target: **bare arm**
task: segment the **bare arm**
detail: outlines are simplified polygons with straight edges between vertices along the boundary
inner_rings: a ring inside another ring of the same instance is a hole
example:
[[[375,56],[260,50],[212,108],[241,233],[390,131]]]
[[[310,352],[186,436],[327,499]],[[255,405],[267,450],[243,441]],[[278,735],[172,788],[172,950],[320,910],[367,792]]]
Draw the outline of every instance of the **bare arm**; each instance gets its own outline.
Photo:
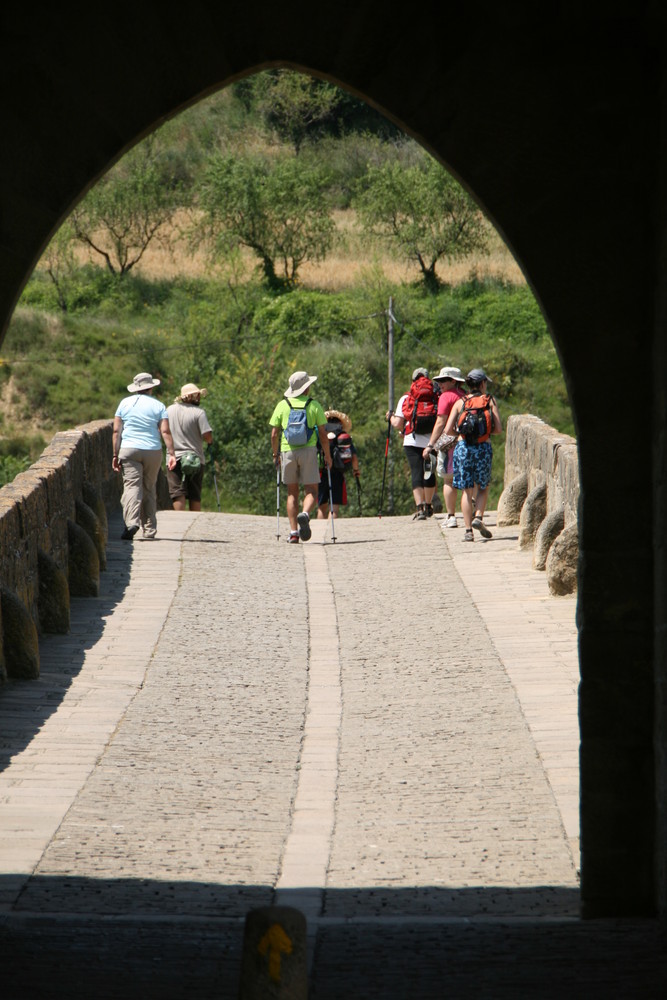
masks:
[[[390,422],[392,427],[396,429],[401,433],[403,433],[405,425],[405,419],[394,412],[391,413],[387,412],[386,417]]]
[[[281,428],[273,426],[271,429],[271,445],[273,456],[274,465],[279,461],[280,449]]]
[[[211,445],[213,440],[213,435],[211,431],[205,431],[202,436],[204,441],[207,445]]]
[[[491,408],[493,416],[493,426],[491,432],[493,434],[498,434],[502,433],[502,425],[500,416],[497,404],[494,398],[491,403]]]
[[[426,458],[429,453],[433,448],[445,427],[447,420],[447,414],[442,414],[437,417],[436,422],[430,434],[429,444],[423,449],[423,457]]]
[[[322,449],[326,466],[330,469],[332,465],[332,461],[330,451],[330,445],[326,429],[326,424],[317,426],[319,439]]]
[[[112,439],[113,445],[112,467],[114,471],[119,472],[120,470],[120,462],[118,457],[121,444],[123,422],[121,417],[115,415],[113,426],[113,435]]]
[[[454,405],[449,415],[445,428],[445,433],[451,435],[455,433],[455,429],[458,416],[461,411],[463,404],[463,399],[459,399]]]
[[[176,459],[174,449],[173,437],[169,428],[169,422],[167,418],[160,420],[159,428],[166,447],[168,455],[167,460],[167,465],[168,469],[173,469],[176,464]]]

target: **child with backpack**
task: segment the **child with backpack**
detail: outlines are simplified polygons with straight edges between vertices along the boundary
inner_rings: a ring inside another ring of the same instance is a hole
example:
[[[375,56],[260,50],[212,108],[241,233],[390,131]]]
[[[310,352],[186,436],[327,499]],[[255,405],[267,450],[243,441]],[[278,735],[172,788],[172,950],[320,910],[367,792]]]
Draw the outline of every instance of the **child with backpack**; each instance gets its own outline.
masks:
[[[483,369],[472,369],[465,379],[470,392],[454,404],[445,427],[445,434],[456,434],[458,439],[453,456],[453,486],[462,491],[461,504],[465,527],[464,542],[474,542],[474,528],[485,538],[493,537],[483,521],[491,478],[492,454],[491,436],[503,432],[496,399],[486,391],[490,380]]]
[[[436,488],[435,459],[430,457],[424,459],[423,451],[429,443],[431,432],[436,422],[439,390],[435,383],[429,377],[427,369],[420,367],[413,371],[410,389],[400,398],[394,413],[387,413],[386,418],[403,436],[404,453],[410,468],[411,482],[416,508],[413,520],[425,520],[433,515],[432,499]]]
[[[318,519],[326,519],[329,515],[329,507],[332,503],[331,513],[333,517],[338,517],[340,506],[347,505],[346,471],[351,470],[357,481],[360,476],[358,456],[350,434],[352,424],[348,415],[338,410],[326,410],[325,414],[327,421],[325,429],[329,440],[331,457],[331,498],[329,494],[329,476],[322,460],[323,454],[320,447],[320,482],[318,496]]]

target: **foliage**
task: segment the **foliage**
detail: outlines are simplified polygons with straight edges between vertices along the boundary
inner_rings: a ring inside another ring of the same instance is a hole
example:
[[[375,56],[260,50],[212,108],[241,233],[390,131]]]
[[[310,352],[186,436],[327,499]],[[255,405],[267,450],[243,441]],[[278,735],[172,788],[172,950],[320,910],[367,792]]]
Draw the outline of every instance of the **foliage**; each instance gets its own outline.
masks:
[[[101,259],[113,275],[124,275],[139,263],[151,242],[157,242],[168,248],[172,237],[172,224],[177,210],[188,203],[186,173],[182,168],[182,160],[178,153],[162,148],[155,134],[147,138],[132,150],[94,186],[71,214],[70,221],[74,237]]]
[[[313,169],[293,157],[279,156],[273,161],[257,156],[216,155],[210,160],[199,191],[200,204],[206,217],[203,235],[214,257],[224,256],[241,246],[247,247],[259,258],[269,288],[282,290],[296,285],[298,268],[306,261],[323,260],[332,243],[334,227],[322,192],[325,174],[323,168]]]
[[[277,134],[281,141],[290,143],[298,155],[308,135],[312,135],[324,122],[331,121],[340,102],[342,92],[333,85],[287,69],[279,69],[265,72],[254,78],[254,93],[255,103],[267,126]]]
[[[430,158],[425,158],[422,165],[406,168],[397,163],[388,162],[378,167],[369,167],[365,177],[358,185],[358,193],[353,203],[368,233],[380,238],[402,256],[418,265],[424,285],[431,292],[437,291],[439,284],[436,268],[439,259],[454,260],[476,253],[486,253],[488,248],[487,232],[482,215],[474,202],[447,171]]]

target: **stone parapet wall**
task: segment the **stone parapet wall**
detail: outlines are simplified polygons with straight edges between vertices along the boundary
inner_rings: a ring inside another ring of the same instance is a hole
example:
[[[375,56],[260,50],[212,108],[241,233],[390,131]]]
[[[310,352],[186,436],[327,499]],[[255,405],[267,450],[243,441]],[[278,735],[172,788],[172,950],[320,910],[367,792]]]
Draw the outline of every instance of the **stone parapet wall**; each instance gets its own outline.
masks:
[[[533,415],[515,415],[508,418],[506,432],[504,488],[498,504],[497,522],[499,526],[516,524],[520,525],[518,545],[522,548],[533,547],[533,564],[537,570],[546,570],[550,591],[555,594],[573,593],[577,585],[579,479],[578,447],[575,439],[559,432]]]
[[[37,636],[44,631],[69,631],[69,595],[95,594],[99,586],[99,571],[106,566],[107,512],[118,507],[123,480],[111,470],[112,442],[112,421],[104,419],[56,435],[34,465],[0,490],[0,633],[2,637],[0,660],[0,676],[36,676],[39,671]]]
[[[537,486],[547,483],[547,514],[562,508],[565,526],[577,522],[579,494],[579,472],[578,449],[576,439],[560,433],[537,417],[530,415],[513,415],[508,418],[506,430],[504,486],[508,487],[510,483],[523,473],[527,475],[528,494]]]

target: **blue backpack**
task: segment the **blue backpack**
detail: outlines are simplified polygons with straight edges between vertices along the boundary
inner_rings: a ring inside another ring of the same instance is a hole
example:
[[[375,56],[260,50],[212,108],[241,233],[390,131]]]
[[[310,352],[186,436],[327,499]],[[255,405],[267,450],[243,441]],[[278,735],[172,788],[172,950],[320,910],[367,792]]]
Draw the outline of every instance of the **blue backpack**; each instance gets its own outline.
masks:
[[[286,426],[283,430],[284,437],[290,447],[296,447],[306,445],[313,431],[308,425],[307,420],[307,409],[308,403],[312,400],[308,399],[303,407],[293,407],[291,403],[287,400],[290,410],[288,421]]]

